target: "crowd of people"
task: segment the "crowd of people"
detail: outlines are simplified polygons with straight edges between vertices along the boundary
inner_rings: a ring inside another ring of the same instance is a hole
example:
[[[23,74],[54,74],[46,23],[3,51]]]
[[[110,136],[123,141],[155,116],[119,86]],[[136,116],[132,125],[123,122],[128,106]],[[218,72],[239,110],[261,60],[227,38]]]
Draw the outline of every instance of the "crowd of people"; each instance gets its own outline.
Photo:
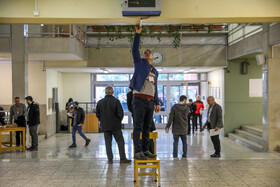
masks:
[[[128,110],[132,113],[133,121],[133,132],[134,158],[144,160],[158,157],[154,153],[153,143],[149,136],[150,132],[156,130],[153,118],[155,112],[160,112],[160,102],[158,96],[157,88],[158,72],[152,64],[154,59],[151,51],[146,49],[142,56],[139,50],[140,38],[142,29],[141,26],[136,26],[136,32],[132,49],[132,53],[134,64],[134,73],[129,86],[131,90],[127,95]],[[207,114],[207,121],[203,126],[202,121],[202,114],[204,109],[204,105],[199,95],[194,103],[191,98],[187,104],[187,97],[181,94],[179,103],[172,106],[169,116],[168,124],[165,127],[167,131],[172,127],[172,132],[174,140],[173,147],[173,158],[178,157],[178,143],[180,138],[183,145],[183,152],[182,157],[187,157],[187,135],[196,131],[202,131],[207,127],[210,131],[211,139],[214,145],[215,153],[210,157],[220,157],[221,150],[219,136],[219,130],[223,127],[221,106],[216,103],[214,98],[210,96],[207,100],[209,107]],[[126,158],[125,149],[125,144],[121,128],[121,124],[124,114],[122,106],[119,100],[113,96],[114,91],[112,87],[108,86],[105,91],[106,96],[97,103],[96,110],[96,115],[100,122],[104,136],[108,161],[109,163],[113,163],[112,141],[112,137],[114,137],[118,145],[121,163],[130,163],[131,161]],[[24,127],[28,124],[32,142],[32,146],[26,150],[34,151],[38,150],[38,139],[37,130],[40,123],[40,113],[38,104],[34,102],[32,97],[28,95],[25,99],[28,106],[27,109],[24,104],[20,103],[20,98],[16,97],[14,101],[16,103],[10,107],[10,123],[16,123],[20,126]],[[91,140],[81,131],[85,120],[85,113],[83,108],[79,107],[79,103],[70,98],[66,105],[67,115],[70,120],[71,117],[72,135],[72,144],[69,148],[76,148],[76,131],[85,141],[85,146],[88,146]],[[20,146],[20,132],[16,132],[16,144]],[[197,121],[199,121],[199,129]],[[191,128],[191,121],[193,126]]]

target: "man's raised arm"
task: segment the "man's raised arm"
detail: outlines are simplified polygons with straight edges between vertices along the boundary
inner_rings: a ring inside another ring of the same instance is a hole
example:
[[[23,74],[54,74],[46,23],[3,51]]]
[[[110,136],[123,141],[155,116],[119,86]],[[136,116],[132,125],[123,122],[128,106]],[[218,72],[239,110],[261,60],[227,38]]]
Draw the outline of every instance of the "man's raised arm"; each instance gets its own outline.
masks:
[[[141,56],[139,50],[140,40],[140,36],[142,29],[142,27],[138,25],[136,27],[136,33],[134,39],[133,45],[132,52],[134,63],[140,63],[141,61]]]

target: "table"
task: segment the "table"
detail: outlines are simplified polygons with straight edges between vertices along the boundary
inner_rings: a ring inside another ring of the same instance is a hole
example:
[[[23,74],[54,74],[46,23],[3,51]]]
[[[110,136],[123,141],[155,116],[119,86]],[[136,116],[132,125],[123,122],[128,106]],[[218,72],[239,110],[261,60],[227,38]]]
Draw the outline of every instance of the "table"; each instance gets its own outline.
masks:
[[[26,131],[25,127],[16,127],[14,128],[8,128],[0,129],[0,155],[2,152],[2,150],[21,149],[22,149],[23,152],[25,152],[25,129]],[[13,146],[12,141],[12,132],[16,132],[14,131],[22,131],[22,139],[23,145],[21,146]],[[10,141],[8,142],[2,142],[2,133],[4,132],[10,132]],[[9,147],[2,147],[2,144],[9,144]]]

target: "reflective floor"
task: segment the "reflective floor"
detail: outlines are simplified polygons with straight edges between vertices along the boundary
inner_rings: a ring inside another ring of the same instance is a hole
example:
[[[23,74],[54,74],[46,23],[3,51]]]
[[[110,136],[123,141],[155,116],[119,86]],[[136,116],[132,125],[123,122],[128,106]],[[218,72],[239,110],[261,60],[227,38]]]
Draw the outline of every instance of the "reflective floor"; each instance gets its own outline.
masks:
[[[77,135],[77,148],[73,149],[67,149],[71,142],[71,134],[58,134],[40,142],[38,152],[28,152],[4,151],[0,156],[0,186],[84,186],[134,186],[133,177],[133,164],[125,165],[118,162],[119,158],[117,144],[113,141],[113,147],[115,155],[114,164],[110,165],[107,162],[103,134],[86,134],[92,140],[89,146],[85,148],[83,139]],[[194,135],[188,136],[188,158],[180,158],[180,151],[177,159],[172,158],[173,141],[172,134],[166,134],[163,130],[159,130],[159,138],[157,142],[157,148],[158,156],[161,160],[161,186],[250,186],[280,186],[280,153],[258,153],[237,144],[227,138],[221,137],[222,149],[221,158],[210,159],[209,155],[213,153],[213,146],[207,132],[199,133]],[[132,158],[132,141],[130,138],[131,129],[123,131],[126,144],[126,152],[128,158]],[[139,186],[157,186],[152,177],[140,177]],[[181,149],[181,142],[178,147]]]

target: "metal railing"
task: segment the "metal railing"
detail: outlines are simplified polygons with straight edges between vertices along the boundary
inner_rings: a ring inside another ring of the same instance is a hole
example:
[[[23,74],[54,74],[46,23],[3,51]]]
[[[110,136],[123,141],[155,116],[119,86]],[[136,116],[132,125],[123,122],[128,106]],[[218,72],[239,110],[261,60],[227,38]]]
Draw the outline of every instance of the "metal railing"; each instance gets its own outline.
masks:
[[[25,37],[34,38],[48,37],[53,38],[67,38],[67,37],[71,38],[75,38],[81,42],[83,46],[87,46],[87,38],[84,26],[80,25],[46,25],[42,24],[40,25],[25,25],[24,29],[24,33]]]
[[[239,24],[235,27],[230,30],[229,29],[228,38],[228,45],[231,45],[248,37],[259,32],[261,32],[263,28],[262,24],[253,24],[250,23],[246,24]],[[237,32],[242,31],[242,34],[241,34]],[[236,38],[233,37],[237,36],[236,37]],[[249,29],[252,28],[254,29]],[[247,31],[248,30],[250,31]]]

